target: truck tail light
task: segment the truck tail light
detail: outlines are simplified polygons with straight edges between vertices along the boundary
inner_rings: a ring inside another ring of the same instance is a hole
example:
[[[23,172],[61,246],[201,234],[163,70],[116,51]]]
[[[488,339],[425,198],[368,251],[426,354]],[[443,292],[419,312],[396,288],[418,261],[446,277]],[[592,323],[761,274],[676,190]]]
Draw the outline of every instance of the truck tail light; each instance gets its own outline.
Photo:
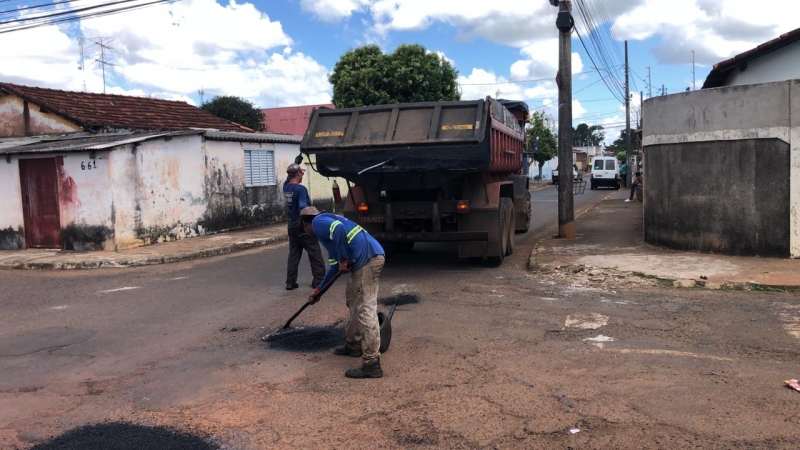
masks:
[[[367,204],[363,202],[359,204],[358,209],[358,210],[361,214],[366,215],[369,213],[369,209]]]
[[[467,200],[458,200],[456,206],[457,212],[460,214],[464,214],[469,212],[469,201]]]

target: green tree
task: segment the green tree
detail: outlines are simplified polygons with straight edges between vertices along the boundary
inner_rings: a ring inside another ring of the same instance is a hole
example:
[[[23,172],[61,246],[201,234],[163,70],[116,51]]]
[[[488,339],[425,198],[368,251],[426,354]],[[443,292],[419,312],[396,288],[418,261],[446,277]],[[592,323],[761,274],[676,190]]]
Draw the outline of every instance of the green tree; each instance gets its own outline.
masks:
[[[604,128],[599,125],[590,126],[585,123],[580,123],[577,127],[573,128],[573,139],[576,146],[599,146],[605,138]]]
[[[339,59],[328,78],[333,88],[333,103],[338,108],[369,106],[382,104],[460,100],[456,81],[458,73],[448,61],[436,54],[427,51],[423,46],[415,44],[402,44],[392,54],[384,54],[377,45],[366,45],[347,52]]]
[[[534,149],[534,147],[537,136],[539,140],[538,150],[533,153],[533,159],[538,163],[539,175],[539,182],[541,185],[542,175],[542,169],[544,164],[556,156],[558,150],[557,141],[552,130],[545,125],[546,118],[550,123],[554,123],[553,119],[546,116],[544,112],[534,111],[532,114],[529,122],[531,126],[527,128],[527,137],[530,149]]]
[[[605,150],[617,156],[620,161],[625,161],[626,145],[626,133],[624,129],[620,131],[619,136],[611,145],[607,146]],[[631,129],[631,148],[632,154],[637,154],[640,146],[638,135]]]
[[[234,122],[252,129],[256,131],[266,131],[263,112],[251,102],[242,98],[234,96],[216,96],[212,99],[202,104],[200,108],[218,117]]]

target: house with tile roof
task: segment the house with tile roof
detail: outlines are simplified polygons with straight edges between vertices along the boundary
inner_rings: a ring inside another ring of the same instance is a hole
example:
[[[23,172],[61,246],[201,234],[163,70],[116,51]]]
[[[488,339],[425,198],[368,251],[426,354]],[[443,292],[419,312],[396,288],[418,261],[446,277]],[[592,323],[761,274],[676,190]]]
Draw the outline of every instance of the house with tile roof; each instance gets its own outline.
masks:
[[[714,65],[711,71],[704,82],[703,89],[707,89],[728,86],[746,85],[800,79],[800,27],[769,41],[763,43],[754,48]]]
[[[119,131],[175,131],[199,128],[223,131],[254,132],[249,128],[215,116],[201,109],[184,102],[145,97],[67,91],[0,82],[0,137],[25,136],[59,133],[87,132],[96,133]]]
[[[0,250],[48,248],[70,251],[115,251],[243,227],[267,224],[285,220],[285,206],[282,190],[287,168],[298,156],[301,136],[255,132],[238,124],[223,120],[185,103],[147,98],[70,92],[0,83],[0,193]],[[311,175],[304,180],[314,204],[321,210],[333,210],[332,181],[310,170]]]

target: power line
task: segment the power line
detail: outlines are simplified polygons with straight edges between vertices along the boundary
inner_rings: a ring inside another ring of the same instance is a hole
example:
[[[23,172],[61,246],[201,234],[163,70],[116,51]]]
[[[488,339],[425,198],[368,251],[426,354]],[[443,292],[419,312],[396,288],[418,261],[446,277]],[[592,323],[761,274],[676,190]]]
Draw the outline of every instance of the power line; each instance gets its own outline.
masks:
[[[49,16],[40,17],[41,20],[32,24],[22,23],[12,26],[0,27],[0,34],[46,26],[63,23],[117,14],[144,8],[160,4],[169,4],[177,2],[181,0],[154,0],[149,2],[125,6],[118,8],[93,12],[86,14],[80,14],[73,16],[56,18],[51,20]],[[92,8],[98,8],[104,6],[109,6],[110,4],[104,4]]]
[[[51,6],[59,5],[60,4],[71,3],[80,0],[61,0],[53,2],[44,4],[22,7],[8,10],[0,11],[0,14],[15,13],[26,10],[35,9]]]
[[[549,78],[534,79],[511,81],[496,82],[484,83],[458,83],[459,85],[464,86],[487,86],[492,85],[515,84],[533,82],[554,81],[554,77],[547,77]],[[583,72],[575,73],[572,75],[590,74],[594,73],[594,71],[587,71]]]

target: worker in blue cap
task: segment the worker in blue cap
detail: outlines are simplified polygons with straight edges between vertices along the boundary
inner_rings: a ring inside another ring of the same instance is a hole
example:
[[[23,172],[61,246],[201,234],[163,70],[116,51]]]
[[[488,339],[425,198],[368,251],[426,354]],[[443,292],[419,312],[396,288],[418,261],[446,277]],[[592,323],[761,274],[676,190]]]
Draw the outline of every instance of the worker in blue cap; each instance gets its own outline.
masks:
[[[320,286],[324,286],[339,272],[350,274],[346,290],[346,300],[350,313],[349,323],[346,330],[346,344],[334,350],[337,355],[356,357],[362,357],[362,367],[345,371],[345,376],[352,378],[382,378],[383,372],[380,361],[380,331],[377,307],[379,280],[385,261],[385,253],[381,245],[360,226],[349,219],[329,213],[320,213],[314,206],[303,208],[300,213],[303,228],[308,235],[317,237],[328,252],[330,267]],[[316,289],[309,298],[309,303],[313,304],[320,300]]]

